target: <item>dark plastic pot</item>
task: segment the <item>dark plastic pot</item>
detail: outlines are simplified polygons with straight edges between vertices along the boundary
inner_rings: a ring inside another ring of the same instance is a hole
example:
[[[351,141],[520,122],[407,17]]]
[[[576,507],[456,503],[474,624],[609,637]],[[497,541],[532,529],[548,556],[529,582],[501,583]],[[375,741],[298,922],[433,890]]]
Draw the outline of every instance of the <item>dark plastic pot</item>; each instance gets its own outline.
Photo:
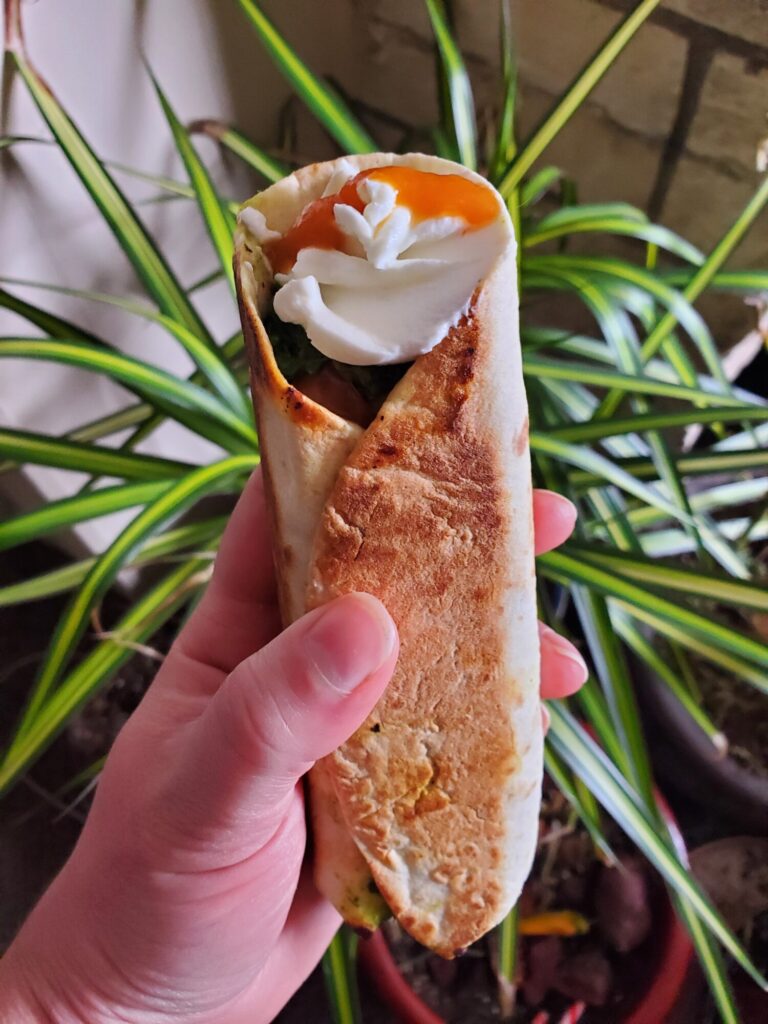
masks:
[[[656,969],[648,989],[630,1011],[615,1024],[663,1024],[678,998],[687,974],[693,955],[693,948],[687,933],[677,918],[669,898],[665,895],[664,903],[658,919],[658,957]],[[359,956],[365,971],[381,997],[398,1017],[401,1024],[445,1024],[444,1019],[437,1014],[417,995],[403,977],[381,931],[360,943]],[[671,811],[661,796],[656,794],[660,808],[670,828],[678,850],[685,858],[685,848],[683,840]]]
[[[653,723],[649,734],[654,740],[654,763],[663,782],[710,811],[715,810],[749,834],[764,835],[768,824],[768,779],[756,776],[729,757],[720,753],[682,707],[663,681],[644,665],[634,660],[633,671],[639,684],[638,693],[644,710]]]

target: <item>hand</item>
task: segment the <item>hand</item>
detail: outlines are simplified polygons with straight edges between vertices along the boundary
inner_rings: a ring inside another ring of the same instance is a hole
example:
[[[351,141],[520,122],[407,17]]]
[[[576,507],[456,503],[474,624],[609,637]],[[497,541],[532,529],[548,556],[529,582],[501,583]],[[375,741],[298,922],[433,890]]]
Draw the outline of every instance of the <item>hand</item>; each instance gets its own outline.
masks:
[[[347,595],[307,615],[280,633],[261,479],[257,472],[251,480],[229,523],[206,595],[173,646],[145,699],[119,736],[105,766],[89,818],[74,853],[33,912],[0,965],[0,1019],[18,1022],[89,1022],[252,1024],[271,1020],[313,969],[340,923],[337,913],[315,890],[303,863],[306,835],[301,778],[315,761],[347,739],[370,712],[390,679],[397,657],[397,631],[381,603],[367,595]],[[542,694],[550,699],[572,693],[586,678],[585,664],[570,644],[542,625]],[[540,490],[534,500],[537,552],[560,544],[572,531],[576,511],[566,499]]]

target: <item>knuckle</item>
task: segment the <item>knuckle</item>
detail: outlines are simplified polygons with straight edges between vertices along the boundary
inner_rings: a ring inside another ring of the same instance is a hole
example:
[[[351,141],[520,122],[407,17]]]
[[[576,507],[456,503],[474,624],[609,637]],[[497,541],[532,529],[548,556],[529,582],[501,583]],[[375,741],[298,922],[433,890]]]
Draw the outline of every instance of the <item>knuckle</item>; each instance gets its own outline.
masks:
[[[252,658],[241,664],[225,683],[225,698],[222,703],[223,727],[233,752],[255,771],[264,771],[276,762],[286,761],[297,747],[291,685],[280,674],[264,671],[265,667],[258,658]],[[279,678],[280,685],[274,685]]]

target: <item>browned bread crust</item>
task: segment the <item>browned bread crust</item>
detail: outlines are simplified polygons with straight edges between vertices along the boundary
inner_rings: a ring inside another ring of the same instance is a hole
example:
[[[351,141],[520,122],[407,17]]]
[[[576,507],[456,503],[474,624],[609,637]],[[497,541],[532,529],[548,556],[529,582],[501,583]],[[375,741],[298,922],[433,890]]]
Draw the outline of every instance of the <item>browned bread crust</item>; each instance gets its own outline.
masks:
[[[447,956],[476,939],[497,921],[505,895],[500,879],[506,828],[505,782],[519,767],[520,752],[505,709],[521,697],[517,680],[506,671],[503,605],[509,583],[509,535],[513,529],[500,465],[498,441],[483,414],[486,395],[494,386],[488,338],[479,319],[469,315],[434,350],[417,361],[342,468],[319,523],[310,593],[318,604],[352,589],[378,595],[400,627],[401,653],[393,681],[369,720],[330,759],[343,812],[366,856],[378,888],[400,921],[416,939]],[[414,886],[439,892],[439,908],[414,907]],[[524,450],[528,438],[524,428],[508,442]],[[529,542],[527,527],[519,542]]]
[[[350,923],[374,928],[381,915],[371,877],[402,924],[418,939],[446,957],[471,943],[499,921],[517,898],[534,852],[541,771],[541,734],[527,420],[517,329],[515,248],[509,225],[510,246],[476,292],[471,311],[433,351],[418,358],[384,404],[378,418],[365,432],[290,387],[280,372],[260,318],[267,305],[271,275],[259,249],[241,228],[237,234],[235,266],[273,523],[283,617],[287,623],[310,607],[350,590],[365,590],[383,599],[401,629],[401,653],[395,677],[373,715],[351,740],[311,772],[316,883]],[[320,195],[339,161],[305,168],[250,201],[273,230],[284,231],[308,202]],[[475,174],[432,157],[375,154],[350,160],[356,169],[398,161],[439,173]]]

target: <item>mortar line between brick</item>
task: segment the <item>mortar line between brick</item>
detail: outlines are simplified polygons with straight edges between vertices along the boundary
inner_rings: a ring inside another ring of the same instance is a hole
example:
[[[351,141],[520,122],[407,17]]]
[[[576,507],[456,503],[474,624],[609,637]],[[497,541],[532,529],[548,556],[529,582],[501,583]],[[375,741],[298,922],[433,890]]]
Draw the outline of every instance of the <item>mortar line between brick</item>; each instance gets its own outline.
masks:
[[[391,39],[411,47],[416,51],[434,56],[435,52],[435,42],[433,38],[421,34],[409,26],[399,23],[379,14],[372,14],[370,20],[371,25],[382,28],[390,34]],[[498,59],[488,60],[486,55],[461,47],[461,54],[467,66],[475,66],[476,70],[487,71],[492,70],[498,66]]]
[[[668,29],[688,39],[695,35],[702,43],[711,47],[743,58],[760,66],[768,66],[768,46],[752,42],[678,12],[659,7],[649,18],[649,22]],[[627,14],[636,4],[636,0],[595,0],[601,6]]]
[[[648,202],[648,216],[655,221],[660,215],[680,159],[686,148],[687,137],[697,111],[704,84],[716,50],[706,39],[690,39],[681,91],[676,117],[663,149],[655,183]]]

